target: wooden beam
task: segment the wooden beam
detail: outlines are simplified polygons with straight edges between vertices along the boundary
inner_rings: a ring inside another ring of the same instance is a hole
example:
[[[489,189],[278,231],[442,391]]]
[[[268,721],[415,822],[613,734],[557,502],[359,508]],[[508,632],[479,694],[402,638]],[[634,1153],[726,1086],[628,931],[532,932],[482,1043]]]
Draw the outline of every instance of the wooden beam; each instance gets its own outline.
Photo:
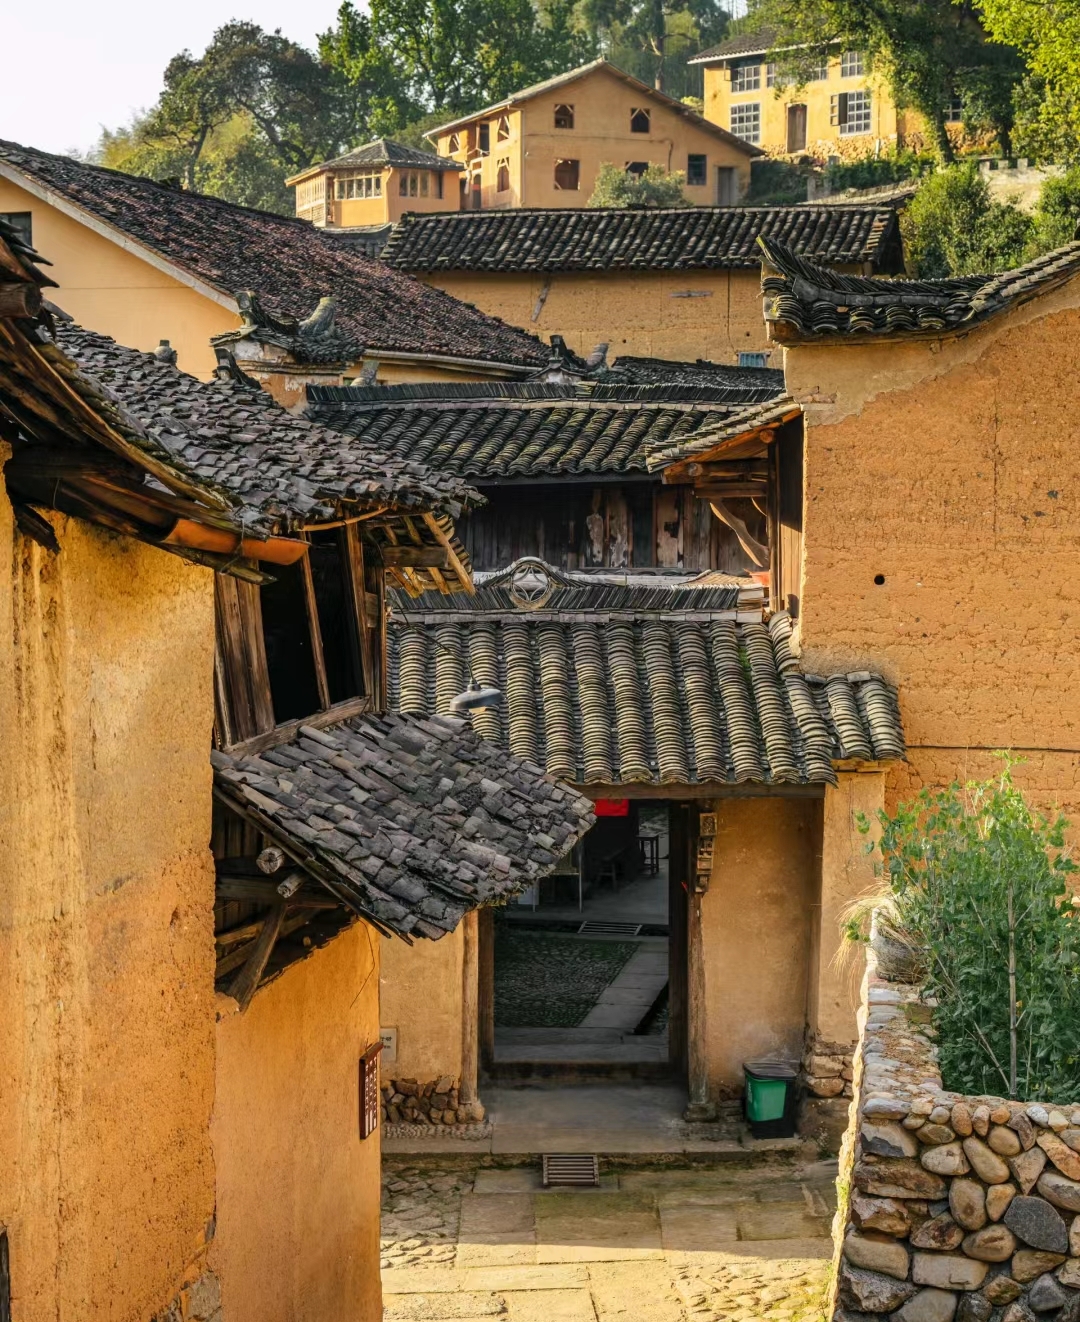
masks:
[[[709,502],[715,516],[732,529],[744,551],[759,568],[766,568],[769,563],[769,551],[750,534],[744,521],[727,508],[722,500],[713,499]]]
[[[0,284],[0,318],[35,318],[40,311],[42,298],[40,290],[36,284],[30,283],[8,284]]]
[[[465,914],[462,920],[463,944],[462,967],[462,1022],[460,1101],[468,1105],[477,1102],[479,1051],[479,939],[477,910],[473,909]]]
[[[732,498],[766,498],[768,489],[766,479],[758,481],[748,481],[741,479],[722,482],[718,481],[696,484],[693,489],[696,498],[708,501],[721,501]]]
[[[432,568],[441,569],[449,568],[450,563],[448,553],[443,546],[404,546],[384,547],[382,552],[383,562],[386,567]]]
[[[229,987],[227,993],[237,1001],[241,1011],[246,1009],[254,994],[282,928],[286,906],[283,902],[278,902],[266,916],[259,935],[253,944],[249,957]]]
[[[243,740],[229,747],[228,752],[240,755],[253,755],[292,740],[298,733],[300,726],[307,725],[317,729],[344,721],[352,717],[372,710],[372,699],[366,696],[344,700],[324,711],[277,725],[272,729]]]
[[[448,552],[449,565],[454,571],[462,585],[468,593],[475,594],[475,586],[473,582],[471,572],[464,567],[451,542],[433,514],[429,512],[424,514],[424,521],[436,539]]]
[[[313,661],[320,707],[326,711],[331,705],[324,653],[321,628],[312,570],[310,553],[303,558],[301,567]]]
[[[283,897],[279,894],[273,881],[267,880],[261,882],[251,877],[219,876],[216,881],[216,893],[220,898],[248,901],[267,904],[281,902]],[[289,904],[296,908],[315,909],[332,909],[339,906],[333,897],[298,892],[289,898]]]
[[[704,799],[737,798],[825,798],[825,784],[743,782],[734,784],[723,782],[708,782],[678,785],[661,785],[641,783],[617,783],[603,783],[575,784],[574,788],[590,799],[672,800],[686,802]]]

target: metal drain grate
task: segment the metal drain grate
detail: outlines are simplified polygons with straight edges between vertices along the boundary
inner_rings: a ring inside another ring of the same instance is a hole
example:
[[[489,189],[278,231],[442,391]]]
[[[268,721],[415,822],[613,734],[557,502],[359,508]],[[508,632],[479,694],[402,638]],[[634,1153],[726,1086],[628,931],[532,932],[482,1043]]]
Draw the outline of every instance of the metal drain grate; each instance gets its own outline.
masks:
[[[578,930],[579,935],[635,937],[641,933],[642,924],[613,922],[606,922],[595,920],[587,920],[582,922]]]
[[[543,1154],[543,1186],[563,1185],[597,1187],[599,1183],[598,1156],[591,1154]]]

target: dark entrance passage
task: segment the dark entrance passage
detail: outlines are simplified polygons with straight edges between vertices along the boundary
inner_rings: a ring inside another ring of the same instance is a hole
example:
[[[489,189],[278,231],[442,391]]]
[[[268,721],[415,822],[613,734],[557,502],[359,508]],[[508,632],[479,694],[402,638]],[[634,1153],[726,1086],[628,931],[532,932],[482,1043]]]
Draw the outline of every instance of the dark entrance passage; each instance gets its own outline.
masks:
[[[662,1076],[683,1074],[685,1054],[685,919],[686,835],[683,808],[663,801],[629,799],[598,803],[598,820],[574,855],[505,909],[492,911],[481,940],[481,1010],[485,1068],[492,1077],[509,1078],[576,1072],[589,1077]]]

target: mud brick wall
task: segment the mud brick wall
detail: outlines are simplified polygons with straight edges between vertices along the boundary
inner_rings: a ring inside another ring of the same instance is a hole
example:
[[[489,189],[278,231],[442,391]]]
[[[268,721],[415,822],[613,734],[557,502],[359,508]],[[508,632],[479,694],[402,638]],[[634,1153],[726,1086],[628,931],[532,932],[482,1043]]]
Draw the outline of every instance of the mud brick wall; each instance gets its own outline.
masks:
[[[859,1018],[860,1036],[854,1064],[854,1100],[841,1154],[840,1203],[834,1228],[837,1256],[831,1316],[834,1322],[1014,1322],[1080,1322],[1080,1106],[1028,1104],[991,1097],[966,1096],[944,1090],[928,1026],[929,1008],[920,1002],[917,988],[884,980],[871,949]]]

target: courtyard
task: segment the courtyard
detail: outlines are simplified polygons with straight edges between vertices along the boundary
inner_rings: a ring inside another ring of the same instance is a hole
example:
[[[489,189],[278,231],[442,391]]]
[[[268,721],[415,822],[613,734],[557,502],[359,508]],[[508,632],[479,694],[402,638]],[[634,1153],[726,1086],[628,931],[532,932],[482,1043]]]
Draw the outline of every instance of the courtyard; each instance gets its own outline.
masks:
[[[601,1164],[600,1188],[543,1189],[539,1162],[499,1167],[460,1157],[406,1155],[384,1158],[381,1256],[385,1322],[465,1322],[498,1317],[510,1322],[758,1322],[820,1322],[831,1251],[830,1224],[835,1205],[835,1164],[822,1161],[802,1166],[761,1160],[673,1166],[627,1161]]]

